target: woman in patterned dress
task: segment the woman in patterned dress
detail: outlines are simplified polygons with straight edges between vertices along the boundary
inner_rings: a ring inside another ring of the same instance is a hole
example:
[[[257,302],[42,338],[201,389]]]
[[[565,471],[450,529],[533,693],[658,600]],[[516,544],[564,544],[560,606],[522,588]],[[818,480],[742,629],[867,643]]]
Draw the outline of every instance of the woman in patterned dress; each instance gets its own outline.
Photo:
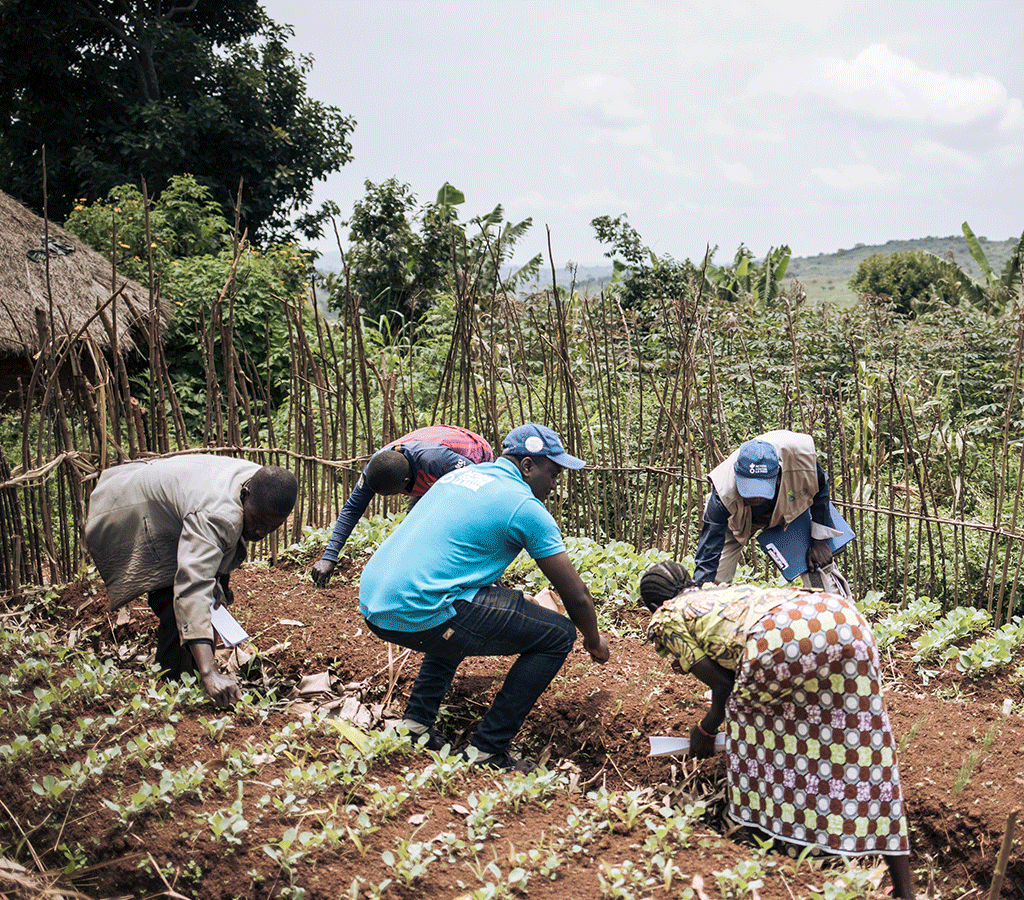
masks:
[[[778,839],[847,856],[883,854],[898,898],[913,898],[906,822],[895,745],[880,688],[878,655],[871,629],[852,602],[838,595],[797,589],[731,585],[696,588],[685,568],[674,562],[662,562],[650,567],[640,581],[641,599],[653,614],[647,634],[660,655],[671,658],[677,671],[691,673],[711,688],[711,707],[691,731],[690,754],[701,759],[713,755],[716,732],[725,722],[729,817]]]

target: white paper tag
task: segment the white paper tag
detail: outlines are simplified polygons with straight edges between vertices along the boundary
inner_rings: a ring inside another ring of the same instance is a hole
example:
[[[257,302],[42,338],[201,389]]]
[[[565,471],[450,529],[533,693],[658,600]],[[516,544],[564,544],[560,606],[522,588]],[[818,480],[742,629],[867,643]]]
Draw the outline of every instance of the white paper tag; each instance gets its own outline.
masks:
[[[676,754],[681,754],[689,751],[690,743],[689,739],[669,736],[649,736],[650,748],[649,756]],[[720,732],[715,736],[715,753],[724,751],[726,738],[724,733]]]
[[[225,606],[215,606],[212,611],[211,618],[213,626],[225,644],[230,647],[239,644],[248,639],[249,635],[236,619],[231,614]]]

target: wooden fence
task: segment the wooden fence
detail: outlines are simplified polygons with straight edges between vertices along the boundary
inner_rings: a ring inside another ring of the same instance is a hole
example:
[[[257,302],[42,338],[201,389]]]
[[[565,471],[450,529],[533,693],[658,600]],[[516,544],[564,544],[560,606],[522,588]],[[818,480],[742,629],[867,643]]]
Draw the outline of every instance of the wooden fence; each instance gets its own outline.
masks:
[[[0,593],[14,597],[73,579],[87,560],[81,538],[91,489],[100,470],[127,459],[184,452],[224,453],[287,466],[300,478],[300,498],[287,532],[273,536],[256,554],[275,556],[280,542],[300,540],[304,526],[329,526],[374,447],[432,421],[466,425],[497,446],[510,426],[530,419],[551,425],[589,466],[565,480],[549,503],[566,532],[641,547],[658,546],[682,558],[695,550],[709,470],[750,433],[751,416],[759,431],[780,427],[813,433],[837,503],[858,534],[841,561],[857,595],[876,590],[902,603],[924,593],[949,606],[968,604],[987,608],[998,624],[1021,612],[1019,574],[1024,556],[1024,528],[1020,527],[1021,440],[1014,431],[1023,330],[1019,313],[1007,317],[1010,377],[1002,435],[982,438],[948,424],[944,415],[913,397],[897,361],[865,368],[855,346],[848,348],[851,378],[827,383],[820,369],[811,376],[814,320],[785,297],[775,312],[776,333],[761,336],[789,361],[769,375],[759,371],[741,331],[723,339],[718,313],[698,282],[691,296],[663,303],[656,321],[620,307],[615,298],[558,285],[552,271],[552,288],[532,296],[479,295],[470,278],[457,278],[443,328],[407,344],[368,349],[356,302],[347,294],[337,322],[316,314],[315,286],[309,299],[280,301],[291,333],[290,403],[272,409],[264,370],[251,348],[238,348],[226,310],[231,291],[212,299],[201,326],[208,406],[201,432],[189,440],[157,331],[146,334],[150,379],[141,397],[126,374],[125,361],[81,340],[73,345],[48,343],[36,361],[34,397],[26,391],[13,422],[20,427],[20,448],[9,437],[18,430],[8,420],[6,449],[0,444]],[[990,462],[991,483],[969,483],[979,457]],[[767,562],[749,547],[746,559],[759,572]],[[396,508],[394,498],[378,498],[376,509]]]

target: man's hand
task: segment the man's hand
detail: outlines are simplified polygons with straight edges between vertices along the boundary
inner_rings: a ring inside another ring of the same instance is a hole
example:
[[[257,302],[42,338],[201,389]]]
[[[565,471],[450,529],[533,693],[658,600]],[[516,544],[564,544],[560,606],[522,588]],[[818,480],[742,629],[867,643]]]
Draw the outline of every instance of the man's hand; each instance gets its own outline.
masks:
[[[221,605],[231,606],[234,601],[234,595],[232,590],[229,585],[229,575],[227,573],[217,576],[216,582],[222,593],[221,601]]]
[[[196,641],[189,644],[189,648],[195,661],[198,674],[207,692],[218,705],[224,707],[230,707],[241,700],[241,691],[235,680],[220,673],[217,666],[212,643],[204,641]]]
[[[214,671],[201,678],[207,692],[218,705],[224,707],[230,707],[241,700],[241,692],[238,685],[233,679],[218,672]]]
[[[610,657],[610,652],[606,638],[599,633],[597,643],[592,645],[585,640],[583,645],[585,650],[589,653],[593,661],[603,665]]]
[[[336,562],[321,558],[313,567],[310,573],[310,577],[317,586],[321,587],[325,587],[329,581],[336,566]]]
[[[825,569],[833,562],[833,556],[829,544],[827,540],[812,540],[807,552],[807,562],[809,571],[813,572],[820,568]]]
[[[215,600],[213,608],[230,606],[234,601],[233,591],[228,585],[227,576],[218,576],[213,591]]]

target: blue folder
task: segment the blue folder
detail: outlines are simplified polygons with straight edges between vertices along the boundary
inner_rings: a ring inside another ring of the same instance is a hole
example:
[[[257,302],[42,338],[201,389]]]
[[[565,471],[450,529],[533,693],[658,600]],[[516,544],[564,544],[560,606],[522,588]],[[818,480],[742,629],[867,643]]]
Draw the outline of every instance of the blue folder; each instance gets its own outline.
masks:
[[[762,531],[756,538],[768,556],[777,566],[787,581],[792,581],[807,571],[806,555],[810,545],[811,520],[809,509],[787,526],[779,525]],[[843,532],[840,536],[828,539],[833,555],[855,537],[854,531],[839,513],[834,504],[829,503],[834,528]]]

